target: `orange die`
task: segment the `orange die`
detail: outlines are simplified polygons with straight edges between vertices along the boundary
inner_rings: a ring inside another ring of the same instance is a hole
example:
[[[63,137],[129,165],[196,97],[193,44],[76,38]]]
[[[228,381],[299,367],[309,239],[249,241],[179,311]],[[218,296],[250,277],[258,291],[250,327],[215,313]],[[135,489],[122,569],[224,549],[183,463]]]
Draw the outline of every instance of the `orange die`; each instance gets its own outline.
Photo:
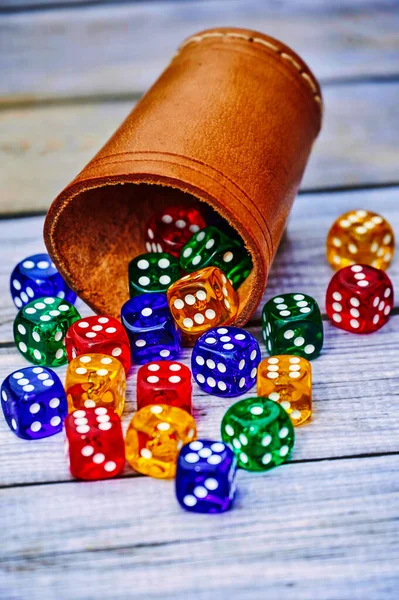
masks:
[[[127,459],[133,469],[142,474],[158,478],[173,478],[175,474],[177,457],[182,446],[196,439],[196,424],[192,416],[184,410],[177,407],[156,404],[144,407],[135,413],[129,426],[126,436],[126,451]]]
[[[173,317],[180,328],[185,334],[198,336],[211,328],[231,323],[236,315],[238,308],[238,298],[237,294],[223,272],[218,267],[206,267],[182,278],[169,287],[167,294],[169,306]]]
[[[310,362],[305,359],[297,356],[285,355],[273,356],[263,360],[259,365],[257,379],[257,395],[260,397],[267,397],[274,401],[278,402],[286,411],[290,416],[294,426],[301,425],[311,418],[312,406],[312,375]]]
[[[366,264],[384,270],[388,268],[394,253],[394,235],[390,224],[381,216],[373,212],[364,210],[354,210],[340,216],[333,224],[327,236],[327,259],[331,266],[337,270],[353,264]]]
[[[120,416],[123,412],[125,400],[126,377],[124,368],[119,360],[102,354],[85,354],[75,358],[69,363],[66,376],[65,388],[68,402],[69,412],[79,409],[90,408],[101,406],[112,409]]]

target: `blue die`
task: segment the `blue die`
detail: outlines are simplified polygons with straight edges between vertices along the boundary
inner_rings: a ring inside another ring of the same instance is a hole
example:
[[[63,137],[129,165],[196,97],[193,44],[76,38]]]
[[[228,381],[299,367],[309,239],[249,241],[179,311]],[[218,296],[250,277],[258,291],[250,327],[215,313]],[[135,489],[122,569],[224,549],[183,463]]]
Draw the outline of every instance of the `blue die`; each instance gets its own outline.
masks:
[[[192,355],[192,371],[195,379],[199,386],[206,392],[214,395],[228,397],[235,397],[249,390],[256,383],[257,368],[261,358],[259,345],[255,338],[245,330],[233,327],[221,327],[209,330],[198,339],[194,347]]]
[[[70,289],[56,269],[48,254],[43,253],[28,257],[16,265],[10,277],[10,288],[13,301],[16,307],[20,308],[32,300],[35,299],[49,296],[64,299],[73,304],[76,302],[76,294]]]
[[[1,388],[1,400],[4,416],[11,430],[19,437],[25,439],[37,439],[54,435],[62,430],[63,421],[67,414],[67,403],[64,388],[58,376],[50,369],[42,367],[28,367],[10,374],[4,381]]]
[[[236,489],[236,480],[237,463],[234,452],[224,443],[206,440],[196,440],[182,447],[177,461],[176,484],[176,498],[183,508],[190,511],[205,513],[216,513],[223,512],[229,509],[233,501]]]
[[[172,360],[178,357],[181,349],[181,335],[169,310],[166,294],[160,293],[149,293],[133,297],[122,306],[121,319],[130,341],[132,361],[142,364],[156,360]]]

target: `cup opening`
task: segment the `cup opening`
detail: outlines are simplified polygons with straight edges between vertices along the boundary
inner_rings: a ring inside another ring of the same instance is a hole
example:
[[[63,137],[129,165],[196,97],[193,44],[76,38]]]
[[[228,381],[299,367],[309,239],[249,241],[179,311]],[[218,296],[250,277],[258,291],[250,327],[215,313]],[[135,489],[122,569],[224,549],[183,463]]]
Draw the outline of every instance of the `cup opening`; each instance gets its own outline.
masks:
[[[85,301],[97,311],[119,317],[120,307],[129,298],[128,285],[128,264],[135,256],[147,252],[145,241],[145,225],[155,212],[172,205],[186,205],[198,209],[208,224],[213,221],[216,227],[220,222],[228,230],[234,231],[226,220],[209,204],[191,194],[171,186],[145,183],[102,183],[101,186],[81,191],[74,195],[72,200],[63,204],[63,210],[60,218],[56,218],[54,226],[57,231],[55,248],[57,261],[65,278]],[[253,270],[238,290],[240,305],[248,298],[251,292],[251,281],[254,276]],[[244,243],[238,232],[234,229],[239,240]]]

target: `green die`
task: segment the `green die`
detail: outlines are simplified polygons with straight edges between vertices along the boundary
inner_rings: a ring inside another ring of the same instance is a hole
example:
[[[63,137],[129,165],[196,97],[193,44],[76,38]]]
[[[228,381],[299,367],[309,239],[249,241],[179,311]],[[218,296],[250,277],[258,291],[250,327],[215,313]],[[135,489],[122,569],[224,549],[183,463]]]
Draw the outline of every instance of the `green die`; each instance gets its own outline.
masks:
[[[261,397],[252,397],[240,401],[232,405],[227,411],[222,419],[221,432],[223,441],[229,445],[237,456],[239,467],[251,471],[263,471],[279,465],[288,460],[294,444],[295,436],[290,417],[281,405],[267,398]]]
[[[33,364],[57,367],[67,362],[64,339],[68,329],[73,323],[81,318],[79,313],[74,306],[65,300],[59,298],[47,297],[34,300],[20,309],[14,322],[14,339],[17,347],[24,357]]]
[[[300,293],[290,293],[275,297],[268,301],[263,308],[262,319],[263,338],[266,346],[271,355],[288,354],[298,355],[310,360],[318,356],[321,351],[323,343],[323,325],[320,310],[316,301],[310,296]]]
[[[183,269],[188,272],[192,272],[210,266],[215,266],[220,268],[230,280],[236,290],[248,276],[252,268],[252,262],[248,253],[241,243],[236,240],[230,238],[217,228],[213,226],[208,226],[195,234],[183,248],[180,257],[180,263]]]
[[[178,259],[167,253],[147,253],[138,256],[129,263],[129,287],[130,297],[136,296],[144,293],[159,292],[166,292],[170,285],[180,278],[180,265]]]

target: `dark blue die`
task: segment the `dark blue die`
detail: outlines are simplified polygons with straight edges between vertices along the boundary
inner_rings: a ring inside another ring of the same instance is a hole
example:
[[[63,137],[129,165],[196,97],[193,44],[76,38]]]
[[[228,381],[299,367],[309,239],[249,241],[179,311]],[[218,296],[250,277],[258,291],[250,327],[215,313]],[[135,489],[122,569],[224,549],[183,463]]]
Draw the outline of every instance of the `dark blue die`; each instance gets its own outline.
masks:
[[[42,367],[27,367],[10,374],[4,381],[1,388],[1,400],[3,412],[7,423],[12,431],[19,437],[25,439],[37,439],[54,435],[62,430],[63,422],[67,414],[67,403],[64,388],[58,376],[50,369]]]
[[[20,308],[29,302],[34,299],[45,297],[56,297],[64,299],[73,304],[76,302],[76,294],[70,289],[56,269],[48,254],[43,253],[28,257],[16,265],[11,275],[10,282],[10,288],[15,307]]]
[[[214,395],[228,397],[235,397],[249,390],[256,383],[257,368],[261,358],[261,354],[258,342],[251,334],[242,329],[231,327],[220,327],[208,331],[197,340],[192,353],[192,371],[195,379],[199,386],[206,392]]]
[[[183,446],[178,457],[176,477],[176,498],[183,508],[190,511],[205,513],[218,513],[226,511],[230,508],[234,498],[236,489],[236,480],[237,462],[233,452],[225,443],[206,440],[196,440],[187,445]]]
[[[156,360],[172,360],[178,357],[181,349],[181,335],[169,310],[166,294],[160,293],[149,293],[133,297],[122,306],[121,319],[130,341],[132,361],[142,364]]]

